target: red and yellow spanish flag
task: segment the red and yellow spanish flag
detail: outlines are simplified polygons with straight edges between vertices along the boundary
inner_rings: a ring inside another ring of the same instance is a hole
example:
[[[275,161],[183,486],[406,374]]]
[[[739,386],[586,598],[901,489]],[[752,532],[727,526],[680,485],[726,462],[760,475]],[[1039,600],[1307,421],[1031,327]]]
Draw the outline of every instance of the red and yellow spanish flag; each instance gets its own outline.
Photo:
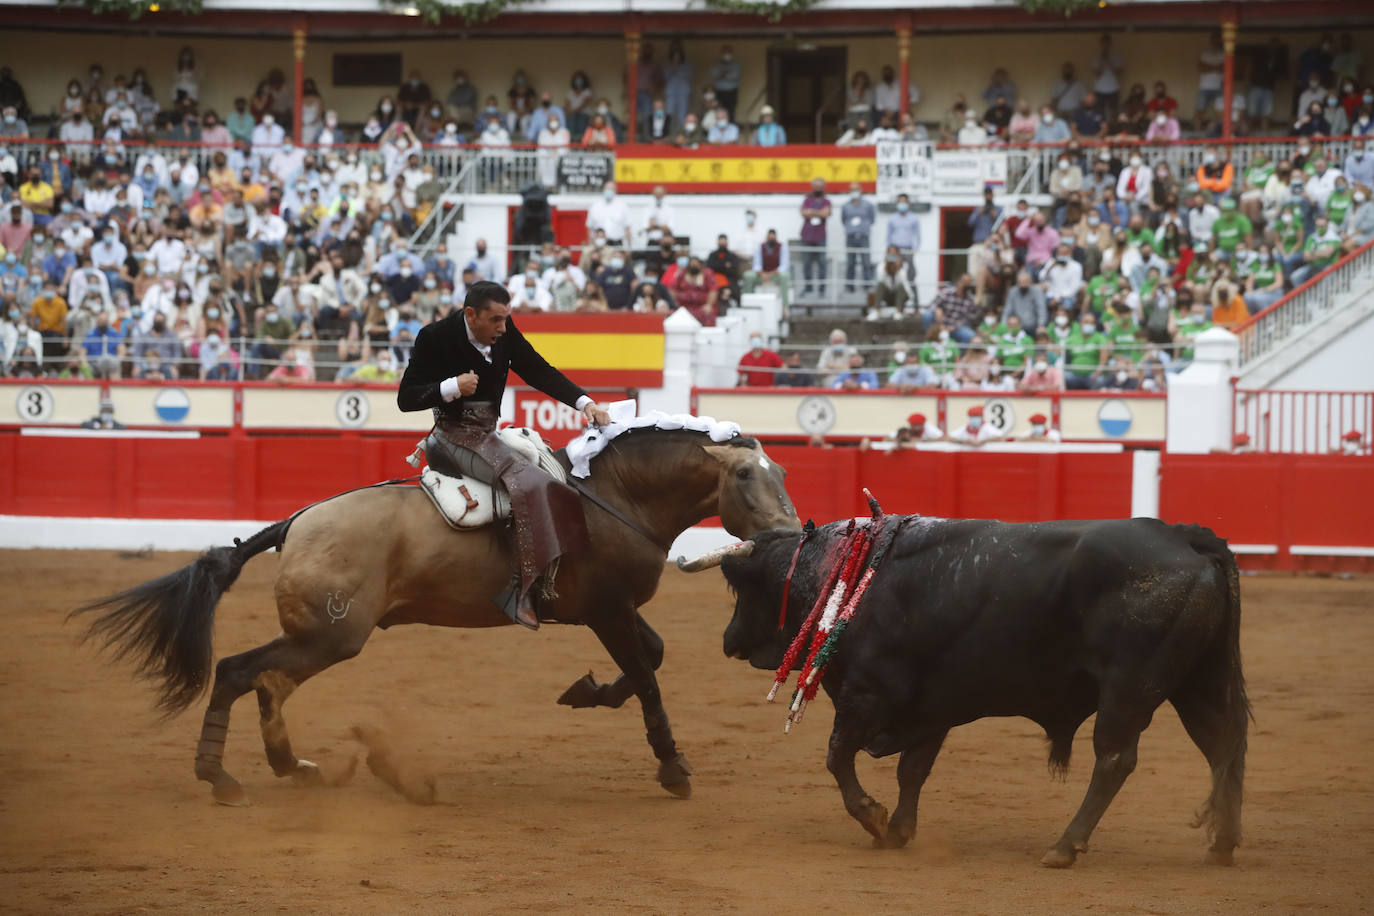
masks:
[[[869,193],[875,190],[877,172],[874,146],[841,148],[830,145],[793,145],[778,147],[724,146],[679,149],[669,145],[623,145],[616,149],[615,176],[618,189],[623,193],[647,193],[660,184],[670,193],[806,193],[815,178],[824,178],[828,184],[846,186],[857,180]]]
[[[662,386],[664,362],[663,315],[609,313],[605,314],[563,314],[517,315],[515,320],[521,331],[544,358],[583,387],[654,388]]]

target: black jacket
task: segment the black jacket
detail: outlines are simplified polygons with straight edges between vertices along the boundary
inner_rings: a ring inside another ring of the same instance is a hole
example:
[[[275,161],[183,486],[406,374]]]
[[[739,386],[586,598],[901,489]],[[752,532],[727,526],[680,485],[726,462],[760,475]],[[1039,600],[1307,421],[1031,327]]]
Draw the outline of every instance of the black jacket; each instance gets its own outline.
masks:
[[[487,402],[499,409],[509,371],[514,370],[526,384],[572,407],[585,392],[544,360],[517,329],[513,320],[508,319],[505,333],[492,345],[490,364],[469,341],[463,312],[457,313],[422,328],[415,341],[412,357],[401,380],[397,398],[398,406],[403,412],[437,408],[442,415],[457,418],[464,402]],[[478,376],[478,387],[472,395],[445,403],[440,392],[440,382],[473,370]]]

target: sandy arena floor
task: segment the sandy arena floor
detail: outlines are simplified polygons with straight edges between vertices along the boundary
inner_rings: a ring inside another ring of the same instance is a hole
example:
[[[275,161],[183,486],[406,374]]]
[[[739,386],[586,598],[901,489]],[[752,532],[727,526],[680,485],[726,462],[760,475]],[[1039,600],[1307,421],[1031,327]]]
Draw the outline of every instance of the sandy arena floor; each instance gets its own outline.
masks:
[[[149,691],[78,643],[63,614],[80,601],[150,578],[190,559],[184,554],[121,559],[111,552],[0,552],[6,637],[0,655],[0,911],[41,913],[218,912],[440,913],[538,911],[1052,913],[1369,912],[1374,905],[1374,725],[1374,580],[1245,579],[1243,646],[1257,722],[1251,732],[1243,846],[1233,870],[1203,866],[1204,837],[1187,823],[1209,788],[1206,764],[1166,705],[1141,740],[1140,765],[1098,828],[1089,853],[1070,871],[1043,870],[1036,861],[1066,825],[1085,791],[1091,758],[1090,723],[1080,731],[1068,783],[1048,779],[1042,735],[1024,720],[987,720],[953,732],[923,793],[917,840],[905,851],[876,851],[844,810],[823,762],[830,715],[824,700],[790,736],[782,735],[783,707],[762,703],[769,676],[721,655],[720,638],[731,609],[720,573],[668,574],[647,615],[668,643],[661,685],[680,745],[695,768],[693,799],[676,801],[656,785],[636,700],[619,710],[570,710],[553,704],[560,691],[589,668],[604,678],[615,672],[590,633],[582,629],[457,631],[412,627],[377,633],[362,655],[308,682],[285,707],[296,752],[335,774],[360,750],[348,733],[356,723],[384,729],[411,779],[435,778],[439,804],[411,806],[362,768],[340,789],[302,789],[274,778],[263,756],[252,695],[236,704],[225,765],[249,791],[250,808],[217,807],[191,769],[202,706],[164,725],[152,714]],[[278,632],[270,587],[276,557],[255,559],[219,610],[216,649],[223,656],[264,642]],[[889,807],[896,801],[895,759],[860,762],[865,787]]]

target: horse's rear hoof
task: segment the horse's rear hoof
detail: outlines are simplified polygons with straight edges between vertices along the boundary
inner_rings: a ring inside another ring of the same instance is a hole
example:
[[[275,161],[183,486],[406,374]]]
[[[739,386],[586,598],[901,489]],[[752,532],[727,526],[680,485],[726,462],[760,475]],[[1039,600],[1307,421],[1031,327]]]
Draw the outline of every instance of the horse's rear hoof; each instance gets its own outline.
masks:
[[[303,759],[297,759],[296,769],[292,773],[292,780],[295,785],[303,787],[324,786],[326,782],[317,764]]]
[[[215,784],[212,788],[212,794],[215,802],[221,805],[233,807],[243,807],[248,805],[245,793],[240,784],[231,778],[226,781]]]
[[[661,786],[670,793],[679,798],[688,799],[691,795],[691,786],[689,777],[692,771],[683,754],[678,754],[673,757],[661,761],[658,772],[658,780]]]
[[[1073,865],[1076,860],[1076,852],[1064,850],[1058,847],[1053,847],[1042,856],[1040,865],[1051,868],[1067,868]]]
[[[577,680],[559,696],[557,704],[578,708],[590,708],[598,705],[598,684],[590,672]]]
[[[1234,866],[1234,858],[1232,850],[1225,850],[1209,849],[1204,860],[1205,864],[1229,867]]]

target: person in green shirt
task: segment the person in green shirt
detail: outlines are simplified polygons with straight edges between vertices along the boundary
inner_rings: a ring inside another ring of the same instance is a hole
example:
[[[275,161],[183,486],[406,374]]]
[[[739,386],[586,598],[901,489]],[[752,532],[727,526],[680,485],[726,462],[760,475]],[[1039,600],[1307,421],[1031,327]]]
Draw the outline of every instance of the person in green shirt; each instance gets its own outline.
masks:
[[[1343,225],[1352,203],[1352,194],[1347,181],[1343,176],[1336,179],[1333,192],[1328,198],[1325,210],[1331,226],[1339,227]]]
[[[1136,339],[1139,328],[1134,319],[1131,307],[1123,294],[1111,301],[1111,307],[1104,321],[1104,331],[1112,344],[1113,354],[1124,355],[1134,362],[1140,360]]]
[[[1252,189],[1262,192],[1268,181],[1275,171],[1275,166],[1268,159],[1265,153],[1257,151],[1252,158],[1249,166],[1244,173],[1244,188],[1248,191]]]
[[[1275,255],[1272,246],[1263,243],[1260,247],[1255,264],[1246,281],[1244,297],[1248,309],[1252,315],[1268,307],[1284,295],[1284,277],[1282,267]]]
[[[1189,307],[1189,312],[1178,320],[1176,341],[1179,358],[1185,361],[1191,361],[1194,351],[1193,343],[1197,335],[1213,326],[1207,316],[1205,303],[1201,301],[1193,301]]]
[[[1154,231],[1145,224],[1143,216],[1139,213],[1135,213],[1129,218],[1126,233],[1128,243],[1135,248],[1145,241],[1153,241]]]
[[[1230,253],[1241,243],[1250,244],[1253,230],[1250,220],[1238,211],[1235,198],[1228,196],[1222,198],[1220,204],[1221,214],[1212,224],[1212,235],[1218,249]]]
[[[995,329],[992,342],[996,351],[996,357],[1001,365],[1008,370],[1018,372],[1025,367],[1035,346],[1035,341],[1022,327],[1019,315],[1013,313],[1008,315],[1007,320]]]
[[[1100,315],[1104,310],[1113,296],[1129,287],[1126,280],[1120,273],[1117,265],[1113,264],[1106,267],[1088,283],[1087,292],[1092,310]]]
[[[1217,278],[1219,271],[1217,252],[1200,249],[1195,251],[1193,259],[1188,268],[1186,275],[1187,283],[1191,286],[1195,298],[1206,300],[1210,295],[1210,287]]]
[[[1299,212],[1292,206],[1281,211],[1274,225],[1275,241],[1274,255],[1285,271],[1289,272],[1300,264],[1304,238],[1304,232]]]
[[[1091,388],[1092,378],[1106,363],[1111,353],[1111,341],[1098,329],[1096,316],[1091,312],[1084,312],[1079,323],[1071,327],[1064,345],[1066,356],[1064,377],[1066,388],[1073,390],[1085,390]]]
[[[925,341],[919,351],[920,361],[931,368],[943,381],[950,373],[959,355],[958,345],[951,340],[949,330],[937,324],[932,324]]]
[[[1318,214],[1315,219],[1313,235],[1306,240],[1303,247],[1301,266],[1292,271],[1292,284],[1297,287],[1335,262],[1340,253],[1341,239],[1330,227],[1329,220],[1325,214]]]

